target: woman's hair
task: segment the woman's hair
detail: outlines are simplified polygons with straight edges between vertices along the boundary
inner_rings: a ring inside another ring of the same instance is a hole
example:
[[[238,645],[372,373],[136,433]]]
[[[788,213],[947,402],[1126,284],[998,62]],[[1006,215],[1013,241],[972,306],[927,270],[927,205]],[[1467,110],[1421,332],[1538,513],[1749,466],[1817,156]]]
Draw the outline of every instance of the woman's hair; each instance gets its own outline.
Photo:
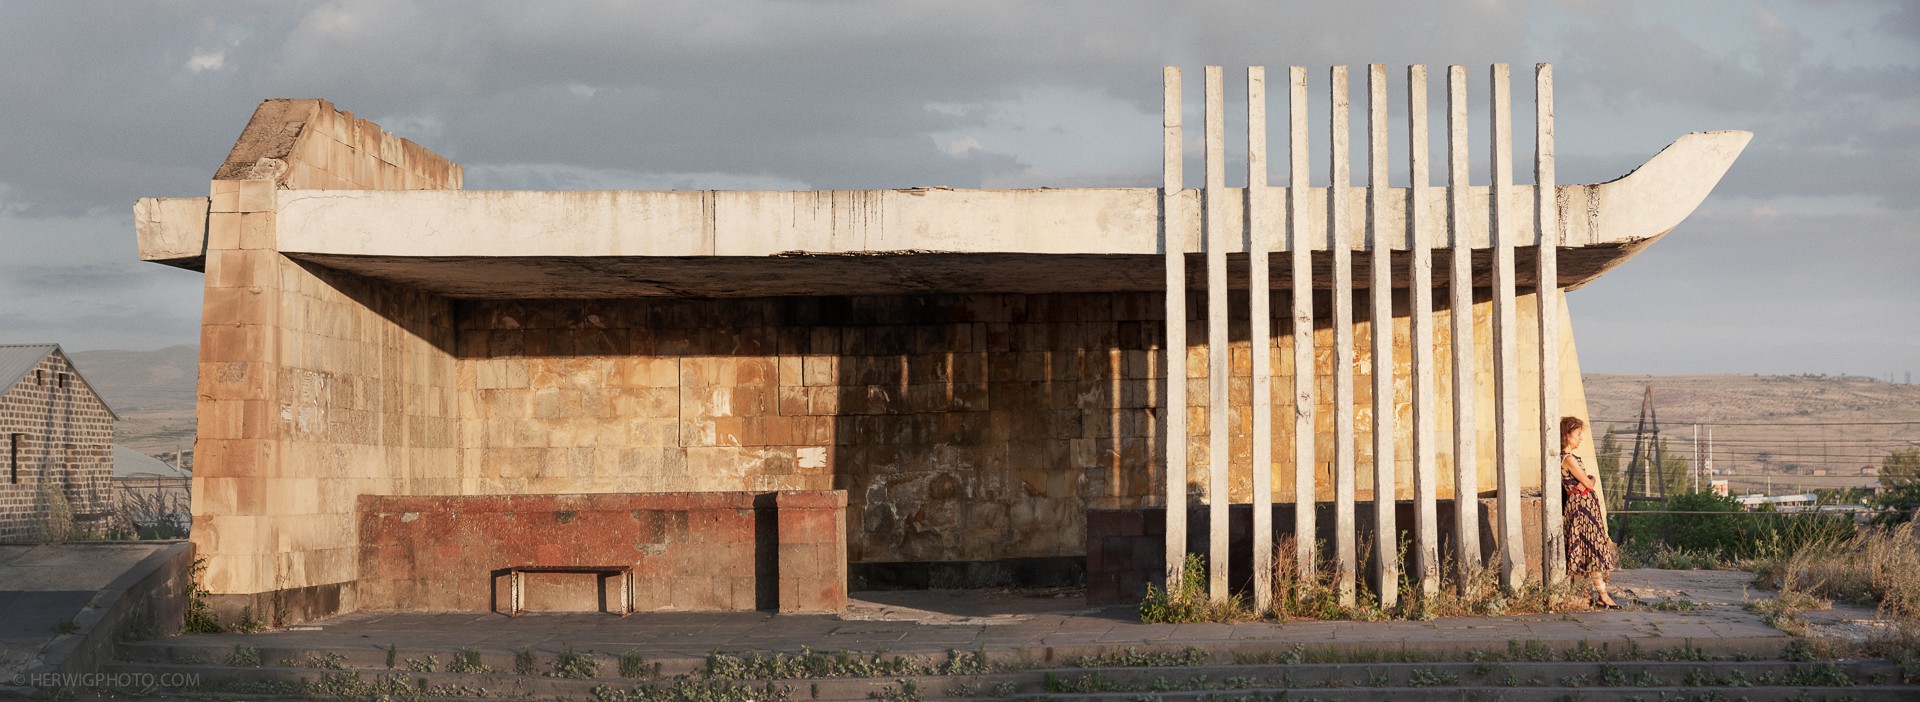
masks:
[[[1561,440],[1563,447],[1566,445],[1567,439],[1575,430],[1583,429],[1586,423],[1578,417],[1568,416],[1563,416],[1560,422],[1560,430]]]

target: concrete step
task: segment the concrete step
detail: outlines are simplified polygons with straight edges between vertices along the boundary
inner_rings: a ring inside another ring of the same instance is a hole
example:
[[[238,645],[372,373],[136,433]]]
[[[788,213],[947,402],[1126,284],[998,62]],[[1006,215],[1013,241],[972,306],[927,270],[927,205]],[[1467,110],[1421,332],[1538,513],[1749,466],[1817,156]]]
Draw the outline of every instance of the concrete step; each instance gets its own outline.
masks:
[[[618,668],[599,667],[591,679],[493,672],[477,673],[359,667],[254,666],[199,663],[121,662],[108,668],[119,679],[196,691],[272,695],[360,696],[398,690],[429,697],[592,698],[606,702],[654,700],[670,688],[681,688],[674,698],[830,701],[1007,698],[1130,702],[1144,698],[1174,702],[1229,699],[1268,700],[1289,689],[1288,699],[1461,699],[1469,691],[1478,699],[1572,699],[1642,696],[1648,699],[1692,698],[1713,690],[1739,693],[1726,699],[1920,699],[1920,686],[1902,685],[1900,667],[1885,660],[1804,662],[1762,661],[1634,661],[1600,662],[1533,661],[1422,663],[1276,663],[1237,665],[1028,669],[982,674],[812,678],[770,680],[632,679],[618,677]]]

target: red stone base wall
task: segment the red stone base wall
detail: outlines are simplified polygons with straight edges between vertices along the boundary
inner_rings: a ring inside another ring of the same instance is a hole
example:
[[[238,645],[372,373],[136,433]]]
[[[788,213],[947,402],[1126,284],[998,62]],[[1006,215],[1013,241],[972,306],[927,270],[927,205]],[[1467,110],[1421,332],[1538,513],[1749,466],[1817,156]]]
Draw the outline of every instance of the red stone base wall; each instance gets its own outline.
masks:
[[[357,586],[357,609],[420,611],[506,611],[508,580],[501,572],[515,566],[630,566],[634,570],[636,610],[722,611],[768,609],[787,611],[838,611],[845,607],[845,492],[837,491],[758,493],[741,492],[463,496],[361,496],[359,504],[360,576]],[[613,607],[619,593],[603,592],[595,575],[544,573],[526,575],[525,605],[528,610],[594,610]]]

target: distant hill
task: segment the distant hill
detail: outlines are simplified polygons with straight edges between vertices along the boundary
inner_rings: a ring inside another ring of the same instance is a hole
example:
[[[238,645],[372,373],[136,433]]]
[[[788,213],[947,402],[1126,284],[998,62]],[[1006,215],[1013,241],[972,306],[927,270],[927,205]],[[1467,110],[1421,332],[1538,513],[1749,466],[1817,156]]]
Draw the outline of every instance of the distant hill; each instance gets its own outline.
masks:
[[[116,412],[180,409],[192,409],[195,399],[198,357],[198,347],[194,345],[179,345],[151,351],[134,351],[112,350],[67,352],[81,372]]]
[[[69,355],[83,376],[120,417],[115,431],[117,443],[157,457],[164,453],[192,448],[195,423],[194,406],[197,389],[198,346],[181,345],[150,351],[68,351]]]
[[[1920,445],[1920,385],[1894,383],[1858,376],[1793,375],[1789,376],[1723,375],[1652,376],[1592,373],[1582,374],[1591,418],[1598,430],[1634,430],[1646,387],[1652,386],[1661,436],[1667,440],[1667,450],[1692,460],[1694,427],[1698,423],[1703,465],[1711,436],[1713,467],[1739,491],[1770,491],[1776,494],[1799,489],[1863,486],[1875,482],[1874,472],[1890,450]]]

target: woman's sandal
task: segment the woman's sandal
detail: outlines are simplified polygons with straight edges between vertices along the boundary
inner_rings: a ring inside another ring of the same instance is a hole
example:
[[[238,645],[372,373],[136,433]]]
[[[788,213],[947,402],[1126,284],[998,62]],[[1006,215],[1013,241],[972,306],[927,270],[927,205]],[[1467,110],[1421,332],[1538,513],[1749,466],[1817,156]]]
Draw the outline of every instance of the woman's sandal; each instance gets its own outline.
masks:
[[[1612,603],[1601,601],[1602,594],[1596,591],[1591,593],[1589,599],[1590,606],[1600,609],[1617,610],[1621,607],[1616,603]]]

